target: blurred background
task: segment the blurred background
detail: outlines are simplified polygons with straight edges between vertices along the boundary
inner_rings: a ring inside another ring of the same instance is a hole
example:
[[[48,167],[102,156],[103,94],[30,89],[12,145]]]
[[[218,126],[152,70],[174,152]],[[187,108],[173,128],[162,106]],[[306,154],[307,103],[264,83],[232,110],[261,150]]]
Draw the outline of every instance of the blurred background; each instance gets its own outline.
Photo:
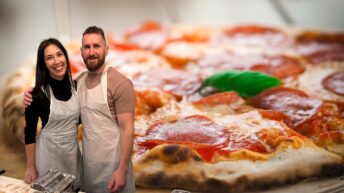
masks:
[[[74,39],[81,40],[81,35],[85,28],[91,25],[101,26],[108,33],[112,33],[120,37],[123,31],[129,27],[147,20],[153,20],[168,24],[172,23],[195,24],[224,25],[247,24],[263,24],[279,26],[284,26],[288,25],[300,27],[315,28],[332,31],[344,30],[344,14],[343,10],[344,0],[220,0],[28,0],[0,0],[0,76],[12,72],[19,63],[29,56],[35,54],[40,41],[48,37],[56,37],[63,41]]]

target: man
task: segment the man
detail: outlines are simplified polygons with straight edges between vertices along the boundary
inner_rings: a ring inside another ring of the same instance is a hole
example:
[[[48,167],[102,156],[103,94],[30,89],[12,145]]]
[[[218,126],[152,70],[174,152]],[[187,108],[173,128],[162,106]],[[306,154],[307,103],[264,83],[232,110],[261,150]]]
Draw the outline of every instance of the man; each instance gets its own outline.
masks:
[[[88,71],[81,74],[77,79],[77,90],[81,111],[81,119],[83,126],[83,156],[84,178],[84,185],[86,193],[123,192],[128,193],[135,192],[135,185],[131,159],[130,158],[133,146],[134,132],[134,103],[135,99],[133,87],[131,81],[114,69],[105,64],[105,58],[108,53],[108,46],[106,42],[103,30],[95,25],[87,28],[83,34],[81,51],[83,59]]]
[[[133,146],[134,132],[134,92],[132,82],[114,69],[105,65],[105,58],[109,49],[102,29],[91,25],[83,34],[81,51],[83,60],[89,72],[87,72],[78,77],[78,93],[81,110],[81,118],[83,125],[83,144],[84,183],[86,192],[115,192],[119,190],[123,190],[123,192],[135,192],[135,186],[131,160],[130,157]]]

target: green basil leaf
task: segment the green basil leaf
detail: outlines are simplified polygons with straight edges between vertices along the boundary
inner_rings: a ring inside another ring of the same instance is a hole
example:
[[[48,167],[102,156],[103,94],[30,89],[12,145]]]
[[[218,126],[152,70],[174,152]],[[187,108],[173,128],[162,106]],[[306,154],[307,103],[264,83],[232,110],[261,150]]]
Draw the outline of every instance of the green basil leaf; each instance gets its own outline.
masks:
[[[269,88],[275,87],[281,83],[281,81],[274,77],[260,72],[254,71],[225,71],[223,72],[217,73],[209,77],[205,80],[201,86],[200,90],[208,86],[213,87],[220,91],[234,91],[238,92],[240,96],[245,97],[249,97],[254,96],[263,91]]]

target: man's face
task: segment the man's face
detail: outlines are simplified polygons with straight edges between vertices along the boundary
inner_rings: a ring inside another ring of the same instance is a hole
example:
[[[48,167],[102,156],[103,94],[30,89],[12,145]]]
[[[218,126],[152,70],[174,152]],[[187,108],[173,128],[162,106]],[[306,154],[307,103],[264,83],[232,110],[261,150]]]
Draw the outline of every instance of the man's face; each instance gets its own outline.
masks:
[[[81,49],[82,57],[86,66],[89,71],[94,72],[98,70],[104,63],[105,62],[105,58],[108,52],[108,47],[100,34],[92,33],[90,34],[86,34],[83,36]]]

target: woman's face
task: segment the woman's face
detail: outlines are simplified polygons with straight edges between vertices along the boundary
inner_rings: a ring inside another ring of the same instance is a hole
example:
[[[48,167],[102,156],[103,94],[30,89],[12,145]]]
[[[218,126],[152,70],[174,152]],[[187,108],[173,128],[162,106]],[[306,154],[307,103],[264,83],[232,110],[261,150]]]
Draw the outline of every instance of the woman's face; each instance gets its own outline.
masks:
[[[54,79],[59,80],[63,80],[64,76],[66,72],[67,65],[66,62],[66,58],[64,54],[60,48],[53,44],[52,44],[48,46],[47,46],[44,51],[44,58],[46,65],[46,66],[49,71],[50,76]]]

